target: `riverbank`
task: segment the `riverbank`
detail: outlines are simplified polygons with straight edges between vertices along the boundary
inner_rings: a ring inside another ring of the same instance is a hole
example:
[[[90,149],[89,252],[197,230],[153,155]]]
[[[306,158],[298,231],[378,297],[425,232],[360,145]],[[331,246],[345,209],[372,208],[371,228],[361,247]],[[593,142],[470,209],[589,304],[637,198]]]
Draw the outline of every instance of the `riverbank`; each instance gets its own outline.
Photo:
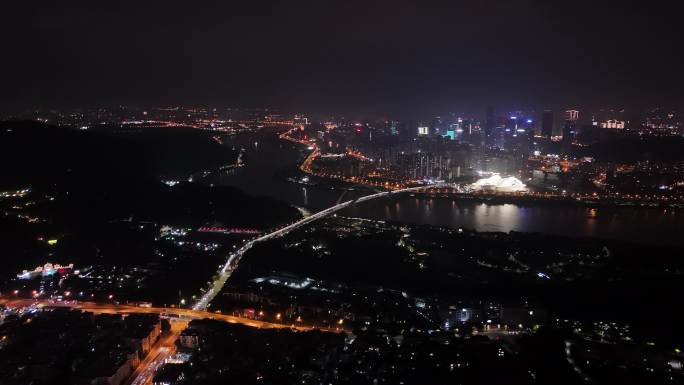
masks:
[[[555,196],[543,197],[524,195],[507,194],[457,193],[437,193],[429,191],[410,194],[413,196],[424,199],[471,200],[477,202],[493,204],[515,204],[521,206],[546,205],[559,206],[557,205],[588,207],[614,207],[643,208],[661,208],[679,210],[684,209],[684,203],[669,203],[658,201],[637,201],[627,200],[605,199],[598,198],[594,199],[581,199],[564,196]]]

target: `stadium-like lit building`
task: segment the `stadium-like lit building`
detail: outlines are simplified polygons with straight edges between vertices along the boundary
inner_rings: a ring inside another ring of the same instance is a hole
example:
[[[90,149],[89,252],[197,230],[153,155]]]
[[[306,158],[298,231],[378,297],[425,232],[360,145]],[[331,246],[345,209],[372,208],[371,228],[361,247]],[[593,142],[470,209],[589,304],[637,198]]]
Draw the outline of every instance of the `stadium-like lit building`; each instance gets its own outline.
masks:
[[[502,177],[498,174],[494,174],[488,177],[479,179],[474,183],[470,185],[470,188],[475,191],[486,191],[510,193],[521,192],[527,191],[527,188],[525,184],[517,178],[512,176],[506,177]]]

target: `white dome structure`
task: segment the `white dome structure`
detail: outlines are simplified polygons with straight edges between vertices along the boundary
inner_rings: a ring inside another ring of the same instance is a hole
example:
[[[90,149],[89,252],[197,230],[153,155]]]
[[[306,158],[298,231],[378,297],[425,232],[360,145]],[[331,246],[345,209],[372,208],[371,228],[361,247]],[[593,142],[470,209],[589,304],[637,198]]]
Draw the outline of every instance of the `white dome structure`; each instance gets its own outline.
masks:
[[[470,185],[471,189],[478,191],[489,191],[509,193],[522,192],[528,191],[526,185],[516,177],[502,177],[498,174],[493,174],[492,176],[480,179]]]

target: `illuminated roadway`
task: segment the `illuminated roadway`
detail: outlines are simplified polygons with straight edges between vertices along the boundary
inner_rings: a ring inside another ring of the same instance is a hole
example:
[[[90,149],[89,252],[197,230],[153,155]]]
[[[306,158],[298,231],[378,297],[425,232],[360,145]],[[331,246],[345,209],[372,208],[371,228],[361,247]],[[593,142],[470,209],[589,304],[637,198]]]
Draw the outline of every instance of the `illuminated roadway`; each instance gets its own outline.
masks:
[[[301,331],[316,330],[335,332],[342,331],[338,328],[333,328],[277,323],[213,312],[183,308],[147,307],[141,307],[132,305],[109,303],[104,303],[72,301],[56,301],[40,299],[18,299],[0,298],[0,303],[9,307],[25,307],[34,306],[39,308],[52,307],[63,307],[76,309],[97,314],[125,314],[138,313],[159,314],[163,317],[173,320],[189,321],[195,319],[203,319],[207,318],[237,324],[242,324],[248,326],[259,328],[274,329],[293,329]]]
[[[288,328],[302,331],[313,330],[319,330],[333,332],[340,332],[344,329],[275,323],[205,311],[209,304],[221,290],[240,260],[244,253],[258,243],[282,236],[305,225],[329,215],[349,206],[375,199],[430,188],[443,187],[447,184],[433,184],[428,185],[376,193],[340,203],[311,215],[263,236],[250,240],[228,256],[226,263],[222,266],[218,279],[214,281],[211,287],[191,309],[175,308],[139,307],[138,306],[106,303],[80,302],[76,301],[58,302],[43,300],[0,299],[0,303],[10,306],[67,307],[94,313],[124,314],[135,313],[155,313],[169,318],[173,321],[172,332],[168,335],[162,336],[128,379],[125,385],[143,385],[150,384],[154,375],[158,369],[175,351],[175,341],[190,320],[208,318],[260,328]]]
[[[136,313],[158,314],[165,318],[169,318],[171,325],[170,332],[161,336],[159,340],[153,345],[148,353],[123,384],[126,385],[150,385],[157,370],[176,352],[175,342],[192,319],[210,319],[253,327],[271,329],[292,329],[300,331],[316,330],[339,333],[345,331],[343,327],[332,328],[289,324],[275,323],[248,318],[190,309],[176,308],[143,307],[123,304],[70,301],[57,301],[37,299],[24,299],[0,298],[0,304],[15,308],[27,307],[46,308],[54,307],[69,308],[99,314],[118,314],[122,315]]]
[[[175,342],[179,337],[182,331],[188,326],[188,320],[178,320],[171,323],[171,331],[167,334],[163,334],[140,363],[129,377],[124,383],[126,385],[142,385],[151,384],[157,371],[165,362],[169,358],[176,352]]]
[[[334,213],[342,209],[355,204],[365,202],[374,199],[391,196],[403,193],[417,191],[428,188],[437,188],[449,186],[447,183],[434,184],[377,193],[361,197],[357,199],[343,202],[318,212],[263,236],[251,240],[242,245],[239,249],[228,255],[226,262],[221,268],[219,272],[219,276],[212,284],[209,290],[193,305],[192,309],[198,311],[203,311],[207,309],[210,303],[221,290],[232,273],[245,252],[252,248],[255,244],[275,238],[280,237],[300,227]]]
[[[208,312],[206,310],[209,304],[221,290],[237,265],[243,254],[257,243],[280,237],[300,227],[334,213],[349,206],[375,199],[430,188],[443,187],[447,184],[433,184],[428,185],[377,193],[340,203],[311,215],[263,236],[250,240],[228,256],[226,263],[222,266],[218,279],[214,281],[211,287],[191,309],[144,307],[107,303],[80,302],[76,301],[58,302],[43,300],[0,299],[0,303],[10,306],[36,306],[40,307],[51,306],[67,307],[94,313],[125,314],[134,313],[152,313],[159,314],[172,320],[172,330],[170,334],[161,337],[126,382],[126,385],[143,385],[150,384],[154,375],[158,369],[175,351],[175,341],[190,320],[209,318],[231,323],[236,323],[259,328],[287,328],[304,331],[317,329],[332,332],[340,332],[344,329],[274,323],[247,318]]]

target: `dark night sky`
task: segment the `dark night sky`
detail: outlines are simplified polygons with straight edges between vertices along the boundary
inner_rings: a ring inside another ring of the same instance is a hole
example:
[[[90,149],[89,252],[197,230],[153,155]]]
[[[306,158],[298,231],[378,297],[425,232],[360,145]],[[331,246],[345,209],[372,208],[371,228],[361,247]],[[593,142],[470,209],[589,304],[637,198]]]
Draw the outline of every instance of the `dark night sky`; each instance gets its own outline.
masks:
[[[118,104],[208,104],[222,106],[271,106],[302,111],[360,114],[414,114],[444,111],[479,111],[489,104],[502,108],[540,108],[575,105],[580,107],[667,104],[680,107],[684,98],[684,72],[679,58],[683,36],[680,13],[666,2],[652,1],[630,6],[626,1],[478,1],[283,1],[244,1],[110,1],[26,1],[21,5],[4,5],[1,19],[0,100],[6,107],[43,106],[73,107]]]

